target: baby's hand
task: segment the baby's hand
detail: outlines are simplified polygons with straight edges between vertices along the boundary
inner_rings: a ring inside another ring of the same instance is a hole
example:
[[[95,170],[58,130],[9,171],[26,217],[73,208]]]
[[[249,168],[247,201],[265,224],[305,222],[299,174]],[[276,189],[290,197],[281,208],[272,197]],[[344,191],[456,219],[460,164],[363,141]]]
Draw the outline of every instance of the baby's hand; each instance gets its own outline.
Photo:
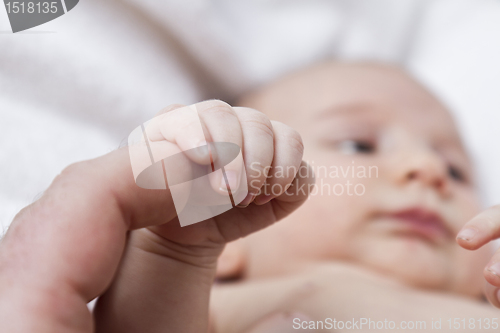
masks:
[[[500,238],[500,204],[486,210],[481,213],[468,222],[457,235],[457,241],[459,245],[466,249],[472,250],[476,250],[488,243],[496,239]],[[493,305],[500,308],[500,250],[497,250],[484,270],[484,275],[488,283],[486,290],[486,296]]]
[[[150,227],[151,231],[165,239],[190,247],[212,248],[216,245],[222,245],[268,226],[290,213],[305,200],[312,180],[312,172],[302,160],[303,146],[299,133],[283,123],[269,120],[266,115],[253,109],[230,106],[224,102],[213,100],[196,104],[194,108],[178,106],[165,112],[161,112],[146,128],[147,137],[170,155],[183,151],[184,164],[177,159],[178,165],[171,168],[178,173],[185,173],[189,176],[191,161],[206,168],[215,167],[215,172],[209,173],[210,189],[202,189],[205,194],[210,192],[214,196],[224,195],[227,199],[229,186],[232,203],[243,209],[233,209],[202,222],[181,228],[178,221]],[[207,143],[230,142],[242,148],[243,160],[236,158],[223,167],[225,175],[221,172],[221,167],[218,162],[223,159],[211,143],[211,150],[207,149]],[[193,189],[188,185],[182,196],[186,198]],[[285,193],[295,179],[295,186]],[[300,168],[302,177],[295,177]],[[175,206],[179,212],[178,201]],[[298,186],[301,190],[294,191]],[[176,178],[182,178],[176,173]]]
[[[100,298],[96,308],[96,322],[103,332],[126,332],[153,331],[160,327],[168,327],[171,331],[200,332],[205,330],[208,317],[208,301],[218,256],[227,242],[243,237],[268,226],[288,215],[305,201],[313,183],[313,171],[302,161],[303,147],[300,135],[294,130],[280,122],[270,121],[263,113],[247,108],[234,108],[221,101],[208,101],[196,104],[196,109],[179,106],[164,111],[144,128],[151,143],[151,149],[162,150],[164,155],[179,158],[169,172],[177,178],[191,179],[191,170],[201,165],[219,172],[210,172],[208,189],[202,188],[203,193],[209,192],[216,196],[223,194],[228,195],[228,186],[233,194],[233,200],[238,206],[201,222],[182,227],[174,213],[171,220],[163,219],[145,229],[132,232],[126,253],[119,275],[105,295]],[[226,177],[216,165],[221,157],[218,150],[208,150],[205,142],[229,142],[242,148],[243,160],[235,159],[223,167]],[[176,200],[189,197],[190,185],[176,193]],[[237,197],[244,185],[248,186],[249,194],[245,197]],[[174,208],[172,197],[168,188],[166,206]],[[179,209],[179,203],[175,200],[175,208]]]

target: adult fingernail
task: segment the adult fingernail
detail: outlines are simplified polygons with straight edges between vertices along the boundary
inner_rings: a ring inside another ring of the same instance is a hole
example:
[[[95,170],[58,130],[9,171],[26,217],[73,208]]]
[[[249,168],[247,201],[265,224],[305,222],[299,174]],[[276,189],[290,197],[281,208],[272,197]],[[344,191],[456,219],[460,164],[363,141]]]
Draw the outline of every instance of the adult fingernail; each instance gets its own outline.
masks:
[[[457,239],[461,239],[467,241],[469,241],[473,239],[477,233],[477,230],[474,228],[468,227],[463,229],[458,233],[457,238]]]
[[[231,191],[234,192],[238,189],[239,183],[239,177],[237,172],[232,170],[227,170],[223,176],[221,180],[220,190],[227,191],[227,185],[228,184],[230,188]],[[227,184],[226,183],[226,179],[227,180]]]
[[[495,275],[500,278],[500,262],[498,262],[491,265],[487,268],[488,271],[494,275]]]
[[[256,194],[251,194],[249,193],[237,206],[237,207],[244,208],[248,206],[254,199],[256,196]]]

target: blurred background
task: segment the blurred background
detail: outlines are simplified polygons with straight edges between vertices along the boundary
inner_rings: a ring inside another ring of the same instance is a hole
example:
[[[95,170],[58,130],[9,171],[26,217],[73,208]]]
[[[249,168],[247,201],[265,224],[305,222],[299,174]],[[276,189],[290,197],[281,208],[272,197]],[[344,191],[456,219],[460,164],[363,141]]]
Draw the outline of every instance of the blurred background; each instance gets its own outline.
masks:
[[[191,104],[208,98],[217,98],[233,103],[244,93],[287,73],[326,59],[353,60],[373,60],[399,64],[409,71],[447,104],[455,115],[477,168],[485,206],[500,203],[500,21],[500,1],[494,0],[216,0],[82,0],[71,12],[51,22],[20,33],[12,34],[4,6],[0,7],[0,227],[6,228],[20,209],[34,201],[49,185],[52,179],[68,164],[102,155],[119,147],[135,127],[149,119],[162,108],[173,103]]]

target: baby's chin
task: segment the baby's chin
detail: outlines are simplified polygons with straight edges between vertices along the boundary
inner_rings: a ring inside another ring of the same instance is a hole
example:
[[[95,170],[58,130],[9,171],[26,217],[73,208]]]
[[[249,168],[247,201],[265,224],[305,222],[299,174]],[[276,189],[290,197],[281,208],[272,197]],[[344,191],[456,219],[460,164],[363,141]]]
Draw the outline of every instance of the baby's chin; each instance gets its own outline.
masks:
[[[395,236],[376,239],[366,240],[363,247],[366,251],[356,253],[355,261],[380,273],[396,279],[405,284],[417,288],[439,290],[449,290],[450,283],[454,278],[452,268],[456,265],[450,264],[453,259],[443,248],[436,247],[421,239],[415,237]]]

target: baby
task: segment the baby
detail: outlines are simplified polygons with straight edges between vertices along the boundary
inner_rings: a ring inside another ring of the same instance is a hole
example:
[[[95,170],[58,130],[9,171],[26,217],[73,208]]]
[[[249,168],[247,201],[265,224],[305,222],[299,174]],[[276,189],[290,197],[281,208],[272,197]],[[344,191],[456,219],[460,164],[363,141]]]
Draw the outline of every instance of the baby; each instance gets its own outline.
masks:
[[[471,165],[449,112],[435,97],[401,70],[387,65],[365,64],[339,64],[330,62],[318,65],[280,80],[243,98],[241,104],[264,112],[272,119],[282,120],[302,134],[305,149],[304,158],[316,172],[316,188],[303,206],[280,223],[228,245],[219,260],[218,269],[219,281],[230,280],[234,283],[218,283],[212,295],[213,332],[243,332],[253,327],[252,332],[290,332],[308,328],[334,328],[324,318],[348,319],[364,317],[374,320],[394,320],[398,329],[401,319],[426,321],[426,327],[420,327],[421,331],[431,330],[432,320],[442,320],[442,331],[453,328],[453,318],[465,319],[467,329],[471,318],[478,330],[480,322],[498,327],[496,311],[482,302],[483,269],[492,253],[492,248],[486,246],[474,252],[464,250],[456,243],[456,236],[466,222],[479,212],[480,206]],[[465,244],[468,239],[465,234],[461,240]],[[267,317],[266,323],[256,324]],[[362,330],[374,329],[365,325]]]
[[[290,76],[246,97],[241,103],[252,108],[234,108],[220,101],[208,101],[196,104],[197,117],[178,104],[164,110],[145,129],[149,152],[142,162],[159,161],[171,155],[179,156],[171,170],[181,179],[190,179],[193,163],[211,170],[209,181],[214,196],[243,193],[245,197],[230,196],[238,207],[196,224],[180,227],[176,210],[192,189],[181,181],[175,204],[163,178],[158,190],[142,188],[135,183],[128,149],[121,149],[95,159],[74,164],[63,171],[37,201],[20,211],[0,244],[0,330],[7,332],[205,332],[209,322],[212,333],[259,332],[294,332],[300,329],[339,330],[348,329],[405,331],[498,329],[497,312],[483,300],[481,269],[490,285],[485,294],[495,306],[499,307],[496,286],[500,286],[500,253],[492,256],[492,249],[484,245],[500,235],[500,209],[495,207],[474,217],[481,210],[470,164],[448,111],[439,101],[402,71],[389,66],[369,64],[340,64],[328,62]],[[242,148],[242,157],[224,166],[225,176],[213,169],[220,158],[207,147],[206,142],[230,142]],[[92,317],[86,303],[100,295]],[[250,193],[239,191],[244,183]]]

